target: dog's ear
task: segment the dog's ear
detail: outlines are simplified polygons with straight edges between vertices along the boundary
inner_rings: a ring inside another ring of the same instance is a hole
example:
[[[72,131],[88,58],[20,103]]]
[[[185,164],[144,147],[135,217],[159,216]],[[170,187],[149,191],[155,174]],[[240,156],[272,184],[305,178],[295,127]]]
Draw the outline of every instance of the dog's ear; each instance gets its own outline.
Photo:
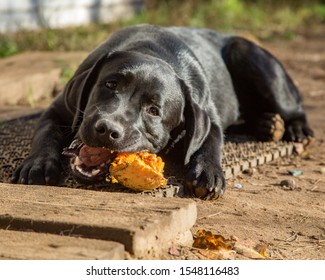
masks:
[[[109,56],[108,54],[104,54],[89,68],[82,72],[74,76],[66,85],[63,93],[66,107],[71,113],[74,117],[72,127],[74,132],[77,130],[83,117],[83,113],[87,105],[88,99],[93,86],[96,81],[99,72],[103,64]]]
[[[210,131],[211,124],[210,118],[207,113],[193,98],[193,94],[190,88],[186,85],[184,81],[181,81],[181,85],[185,98],[184,118],[185,120],[185,130],[186,130],[184,138],[185,158],[184,163],[185,165],[189,162],[191,157],[202,145]]]

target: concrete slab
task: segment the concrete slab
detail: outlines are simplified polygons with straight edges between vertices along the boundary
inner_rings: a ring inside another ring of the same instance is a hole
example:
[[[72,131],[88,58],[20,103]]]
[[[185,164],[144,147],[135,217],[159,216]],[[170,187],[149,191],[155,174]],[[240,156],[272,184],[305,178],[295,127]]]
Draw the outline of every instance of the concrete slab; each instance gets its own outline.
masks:
[[[70,68],[75,69],[86,55],[86,52],[75,52],[71,53],[67,52],[32,52],[28,53],[24,53],[6,58],[0,60],[0,105],[23,105],[36,106],[40,103],[44,102],[48,103],[52,97],[52,94],[56,91],[62,89],[63,85],[60,81],[64,69]]]
[[[123,193],[105,192],[57,187],[16,185],[0,183],[0,228],[15,230],[32,230],[36,232],[51,233],[70,236],[76,236],[114,241],[124,244],[126,250],[138,258],[146,257],[163,249],[179,234],[187,231],[194,225],[197,215],[196,203],[192,200],[181,198],[159,198],[143,195]]]
[[[116,242],[82,238],[75,237],[61,236],[50,234],[30,232],[23,232],[7,230],[0,230],[0,259],[45,260],[80,260],[84,259],[91,260],[121,260],[125,259],[124,245]]]

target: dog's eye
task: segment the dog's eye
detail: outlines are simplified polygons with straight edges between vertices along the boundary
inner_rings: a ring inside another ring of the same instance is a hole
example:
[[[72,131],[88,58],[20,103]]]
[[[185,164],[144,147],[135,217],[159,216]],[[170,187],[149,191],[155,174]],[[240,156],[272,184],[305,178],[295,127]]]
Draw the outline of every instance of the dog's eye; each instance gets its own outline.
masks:
[[[149,106],[151,107],[146,108],[146,111],[149,115],[154,116],[159,116],[159,110],[158,108],[154,106]]]
[[[117,86],[117,82],[115,81],[106,81],[105,86],[110,89],[115,90]]]

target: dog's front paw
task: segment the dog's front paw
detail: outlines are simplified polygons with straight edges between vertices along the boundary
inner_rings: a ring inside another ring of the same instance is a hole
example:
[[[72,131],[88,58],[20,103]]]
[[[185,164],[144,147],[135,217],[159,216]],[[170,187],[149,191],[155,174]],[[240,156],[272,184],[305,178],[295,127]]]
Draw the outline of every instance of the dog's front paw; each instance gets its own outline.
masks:
[[[35,185],[39,184],[40,185],[56,185],[60,182],[62,175],[62,171],[63,171],[60,159],[60,157],[51,156],[43,154],[45,155],[31,156],[27,157],[21,165],[17,168],[12,177],[11,180],[12,183],[24,184]]]
[[[215,199],[224,194],[226,186],[224,174],[220,165],[209,161],[209,159],[202,159],[200,157],[193,160],[188,164],[187,169],[185,180],[185,186],[188,193],[193,194],[197,197],[207,199]]]

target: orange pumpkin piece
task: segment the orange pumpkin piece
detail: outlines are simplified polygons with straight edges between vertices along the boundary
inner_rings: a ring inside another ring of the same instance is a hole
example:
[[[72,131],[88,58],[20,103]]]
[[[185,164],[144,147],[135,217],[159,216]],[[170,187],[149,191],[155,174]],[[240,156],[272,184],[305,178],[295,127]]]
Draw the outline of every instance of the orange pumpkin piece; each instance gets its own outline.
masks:
[[[163,173],[164,167],[164,163],[160,157],[154,154],[146,152],[142,152],[138,153],[119,153],[111,164],[109,169],[112,183],[119,183],[131,189],[141,191],[154,189],[161,186],[165,186],[167,184],[167,180],[164,177]]]

